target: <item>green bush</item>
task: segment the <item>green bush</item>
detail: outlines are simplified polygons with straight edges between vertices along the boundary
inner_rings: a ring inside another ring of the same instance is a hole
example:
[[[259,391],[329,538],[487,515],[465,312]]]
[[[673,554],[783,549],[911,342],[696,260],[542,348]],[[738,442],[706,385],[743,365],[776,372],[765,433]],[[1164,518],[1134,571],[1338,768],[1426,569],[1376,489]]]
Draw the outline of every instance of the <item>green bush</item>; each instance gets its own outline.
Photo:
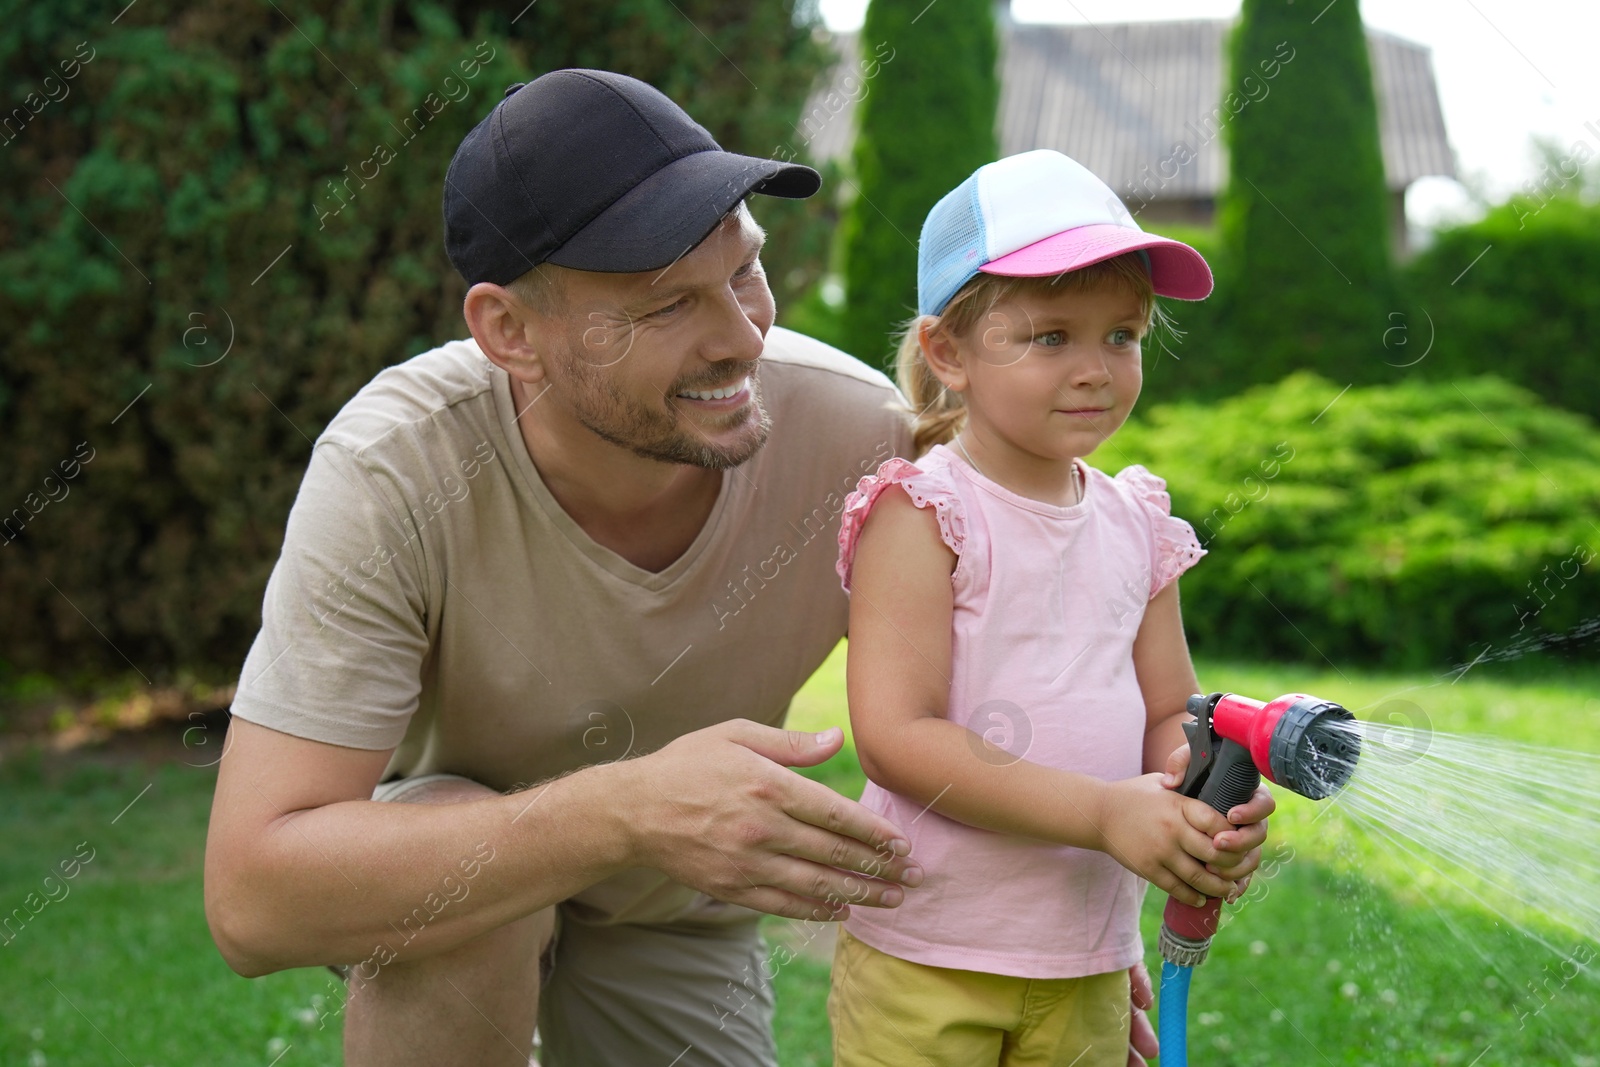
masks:
[[[1408,325],[1410,356],[1392,355],[1394,362],[1421,357],[1423,341],[1432,338],[1433,348],[1413,367],[1413,373],[1442,380],[1467,374],[1493,373],[1508,378],[1552,403],[1600,420],[1600,301],[1595,298],[1594,279],[1600,276],[1600,203],[1585,203],[1572,196],[1556,196],[1544,201],[1518,196],[1475,223],[1445,231],[1409,265],[1405,278],[1414,306]]]
[[[0,332],[6,339],[0,386],[0,586],[0,650],[16,669],[67,674],[138,670],[153,680],[189,666],[215,679],[235,674],[259,621],[260,598],[313,440],[347,399],[381,369],[467,331],[460,312],[465,286],[444,257],[440,206],[444,172],[458,143],[510,84],[562,66],[602,66],[646,79],[683,105],[728,148],[766,155],[789,139],[803,99],[829,58],[813,36],[818,16],[806,0],[625,0],[604,4],[455,4],[367,0],[291,10],[253,0],[221,0],[201,5],[145,0],[123,12],[78,0],[46,5],[0,0],[0,67],[6,100],[27,104],[0,138]],[[780,292],[787,277],[804,289],[813,274],[787,258],[810,208],[761,201],[755,214],[775,235],[767,266]]]
[[[1600,603],[1600,527],[1600,431],[1582,417],[1548,407],[1524,390],[1494,377],[1347,389],[1305,372],[1217,403],[1160,405],[1130,423],[1094,455],[1107,471],[1138,461],[1168,481],[1174,512],[1191,522],[1210,553],[1183,580],[1184,619],[1196,649],[1214,656],[1292,659],[1442,670],[1472,659],[1487,645],[1506,654],[1572,630]]]

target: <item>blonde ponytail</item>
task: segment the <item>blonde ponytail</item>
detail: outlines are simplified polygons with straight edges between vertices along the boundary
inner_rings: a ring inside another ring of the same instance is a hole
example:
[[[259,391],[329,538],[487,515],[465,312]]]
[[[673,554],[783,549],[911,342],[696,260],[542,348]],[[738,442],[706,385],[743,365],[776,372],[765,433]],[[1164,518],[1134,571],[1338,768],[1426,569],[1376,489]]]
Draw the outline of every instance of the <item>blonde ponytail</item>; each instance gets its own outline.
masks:
[[[939,317],[918,315],[905,325],[899,342],[896,369],[897,382],[913,416],[913,458],[919,457],[936,444],[949,443],[959,432],[966,416],[965,404],[961,395],[948,389],[933,373],[922,353],[920,334],[923,323],[929,323],[937,329]]]

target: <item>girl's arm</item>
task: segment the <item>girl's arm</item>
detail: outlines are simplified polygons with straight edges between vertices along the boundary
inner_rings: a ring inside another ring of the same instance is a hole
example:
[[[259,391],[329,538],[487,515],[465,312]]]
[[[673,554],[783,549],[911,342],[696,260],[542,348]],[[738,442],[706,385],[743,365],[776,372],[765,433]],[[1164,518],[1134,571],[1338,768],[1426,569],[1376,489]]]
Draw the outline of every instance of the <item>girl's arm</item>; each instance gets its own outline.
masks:
[[[877,500],[854,552],[847,669],[850,714],[858,755],[867,776],[887,790],[926,804],[940,814],[977,827],[1107,852],[1128,868],[1187,903],[1200,905],[1206,896],[1232,896],[1238,887],[1232,881],[1205,870],[1201,864],[1220,857],[1210,835],[1229,828],[1225,820],[1203,803],[1161,788],[1159,774],[1112,782],[1023,760],[1003,763],[983,758],[981,739],[947,718],[953,609],[950,578],[957,556],[941,541],[933,512],[917,508],[903,491],[891,490]]]
[[[1174,751],[1188,743],[1180,725],[1188,719],[1187,698],[1200,691],[1182,625],[1177,580],[1168,583],[1148,604],[1133,649],[1134,666],[1147,709],[1147,724],[1143,762],[1144,772],[1165,771]]]
[[[1180,785],[1188,766],[1189,752],[1181,724],[1188,719],[1187,697],[1200,691],[1183,629],[1177,579],[1163,587],[1148,604],[1132,650],[1136,673],[1146,703],[1147,721],[1143,767],[1146,772],[1164,770],[1170,777],[1162,783],[1173,789]],[[1276,807],[1269,791],[1262,787],[1251,801],[1234,809],[1228,826],[1221,832],[1211,831],[1213,845],[1221,851],[1207,864],[1207,870],[1237,880],[1254,871],[1259,861],[1259,849],[1266,836],[1266,819]],[[1195,824],[1203,831],[1215,823]]]

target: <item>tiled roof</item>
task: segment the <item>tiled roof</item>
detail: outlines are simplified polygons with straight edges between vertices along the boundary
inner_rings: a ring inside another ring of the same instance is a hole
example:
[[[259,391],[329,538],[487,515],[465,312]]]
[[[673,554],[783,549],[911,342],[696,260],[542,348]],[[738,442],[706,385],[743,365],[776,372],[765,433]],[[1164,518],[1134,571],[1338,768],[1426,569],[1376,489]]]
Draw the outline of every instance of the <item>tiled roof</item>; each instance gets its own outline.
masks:
[[[1074,157],[1121,193],[1133,184],[1143,167],[1155,168],[1181,140],[1199,151],[1160,188],[1159,199],[1216,196],[1226,181],[1226,154],[1213,112],[1225,97],[1227,19],[1082,26],[1001,23],[1002,86],[998,120],[1002,156],[1037,148],[1053,148]],[[1398,191],[1424,175],[1456,175],[1427,49],[1387,33],[1367,30],[1368,49],[1378,95],[1380,133],[1388,187]],[[874,87],[860,76],[856,34],[840,34],[834,39],[842,58],[828,86],[813,96],[795,133],[794,148],[817,161],[843,156],[852,138],[855,101]]]

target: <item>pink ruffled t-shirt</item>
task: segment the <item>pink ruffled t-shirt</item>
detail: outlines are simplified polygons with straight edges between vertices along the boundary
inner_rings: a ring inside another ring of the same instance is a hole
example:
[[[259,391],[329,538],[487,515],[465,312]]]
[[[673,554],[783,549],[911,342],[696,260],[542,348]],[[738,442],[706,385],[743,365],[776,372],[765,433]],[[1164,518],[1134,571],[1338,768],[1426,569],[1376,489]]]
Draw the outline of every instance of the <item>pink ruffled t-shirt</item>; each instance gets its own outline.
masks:
[[[1190,524],[1172,515],[1164,481],[1136,464],[1111,477],[1077,460],[1085,493],[1076,506],[1057,506],[1020,496],[981,475],[955,452],[939,444],[914,465],[897,457],[885,462],[848,497],[843,513],[838,572],[848,593],[855,546],[873,505],[891,486],[900,486],[919,508],[933,508],[943,540],[959,558],[951,577],[953,592],[952,672],[947,717],[1005,750],[999,754],[975,742],[974,754],[1001,763],[1022,759],[1115,781],[1141,774],[1146,712],[1131,653],[1148,600],[1204,555]],[[1143,957],[1137,917],[1146,884],[1107,854],[973,827],[927,810],[927,802],[899,796],[869,781],[860,801],[901,828],[926,873],[895,909],[855,908],[844,927],[870,946],[913,962],[1031,978],[1070,978],[1125,969]]]

